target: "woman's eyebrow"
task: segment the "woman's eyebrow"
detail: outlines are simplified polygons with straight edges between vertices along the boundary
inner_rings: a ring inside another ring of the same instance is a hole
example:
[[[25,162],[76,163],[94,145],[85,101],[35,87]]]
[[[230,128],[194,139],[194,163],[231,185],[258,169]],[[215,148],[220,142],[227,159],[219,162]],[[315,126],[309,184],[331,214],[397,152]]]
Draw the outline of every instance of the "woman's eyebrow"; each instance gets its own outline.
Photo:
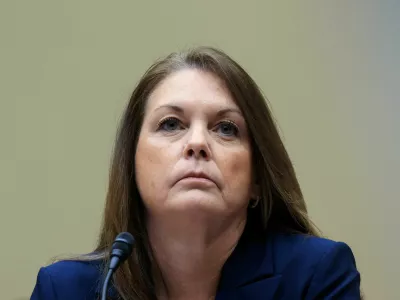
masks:
[[[167,109],[172,110],[178,113],[183,113],[184,111],[185,110],[181,107],[177,105],[168,104],[164,104],[154,109],[154,113],[155,112],[161,109]],[[240,115],[241,116],[242,116],[242,112],[239,109],[235,108],[231,107],[233,108],[228,107],[230,108],[225,108],[218,111],[216,115],[219,116],[226,115],[224,114],[231,113],[235,113]]]

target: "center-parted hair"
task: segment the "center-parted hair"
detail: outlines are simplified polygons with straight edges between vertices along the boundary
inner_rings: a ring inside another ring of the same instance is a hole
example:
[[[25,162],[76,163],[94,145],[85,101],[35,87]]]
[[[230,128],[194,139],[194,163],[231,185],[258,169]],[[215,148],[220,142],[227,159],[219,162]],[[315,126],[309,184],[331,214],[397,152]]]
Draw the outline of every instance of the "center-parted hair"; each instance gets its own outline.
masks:
[[[248,127],[253,159],[252,166],[256,183],[260,189],[260,202],[256,207],[248,209],[248,228],[254,235],[263,235],[269,229],[313,235],[319,235],[308,216],[303,196],[290,159],[282,141],[266,100],[258,86],[242,67],[222,51],[209,47],[198,47],[188,50],[171,54],[153,64],[142,77],[133,92],[121,120],[117,135],[109,176],[109,183],[101,231],[95,255],[86,257],[86,259],[104,259],[106,266],[109,249],[118,233],[125,231],[132,233],[136,240],[134,255],[115,273],[114,284],[124,299],[155,299],[154,288],[154,278],[158,278],[154,273],[158,269],[153,257],[145,225],[145,208],[138,191],[135,176],[135,153],[144,115],[146,103],[150,95],[161,82],[171,74],[180,70],[190,68],[212,73],[221,79],[242,112]]]

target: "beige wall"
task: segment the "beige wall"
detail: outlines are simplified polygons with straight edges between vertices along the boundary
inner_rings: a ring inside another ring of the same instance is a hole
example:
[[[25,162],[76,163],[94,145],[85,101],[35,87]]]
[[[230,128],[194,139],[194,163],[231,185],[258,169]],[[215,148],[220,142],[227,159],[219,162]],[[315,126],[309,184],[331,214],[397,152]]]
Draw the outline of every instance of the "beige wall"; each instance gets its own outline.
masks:
[[[118,118],[139,76],[152,61],[159,56],[186,46],[204,44],[221,47],[246,67],[267,95],[280,125],[286,144],[295,164],[313,219],[329,237],[348,242],[355,252],[367,299],[400,299],[400,292],[397,286],[399,275],[399,184],[400,123],[399,84],[400,70],[399,1],[335,1],[269,1],[126,1],[73,0],[64,1],[42,0],[30,1],[2,0],[0,4],[0,224],[2,266],[0,270],[1,299],[15,299],[30,296],[38,269],[54,255],[89,251],[95,242],[104,199],[109,158]]]

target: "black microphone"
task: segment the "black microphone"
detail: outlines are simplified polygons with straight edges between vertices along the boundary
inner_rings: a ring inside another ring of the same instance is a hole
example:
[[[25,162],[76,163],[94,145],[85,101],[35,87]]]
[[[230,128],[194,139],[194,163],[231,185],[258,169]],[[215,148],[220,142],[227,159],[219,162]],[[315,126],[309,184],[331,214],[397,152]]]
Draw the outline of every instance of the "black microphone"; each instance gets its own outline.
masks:
[[[122,263],[131,255],[133,249],[133,245],[135,241],[133,236],[127,232],[123,232],[118,234],[112,245],[108,270],[105,280],[103,284],[102,295],[102,300],[106,300],[108,286],[111,278],[113,274],[117,269],[120,265]]]

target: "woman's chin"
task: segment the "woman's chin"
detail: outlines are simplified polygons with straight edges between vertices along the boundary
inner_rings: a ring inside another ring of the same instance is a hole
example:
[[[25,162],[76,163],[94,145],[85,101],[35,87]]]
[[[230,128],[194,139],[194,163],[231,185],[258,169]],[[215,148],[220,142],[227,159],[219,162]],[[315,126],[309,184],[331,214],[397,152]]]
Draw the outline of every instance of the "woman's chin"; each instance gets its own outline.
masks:
[[[188,213],[192,211],[198,213],[204,212],[215,213],[221,213],[227,210],[226,203],[222,197],[218,195],[213,194],[207,191],[194,190],[183,193],[167,200],[164,204],[165,209],[171,211],[179,211],[184,213]]]

